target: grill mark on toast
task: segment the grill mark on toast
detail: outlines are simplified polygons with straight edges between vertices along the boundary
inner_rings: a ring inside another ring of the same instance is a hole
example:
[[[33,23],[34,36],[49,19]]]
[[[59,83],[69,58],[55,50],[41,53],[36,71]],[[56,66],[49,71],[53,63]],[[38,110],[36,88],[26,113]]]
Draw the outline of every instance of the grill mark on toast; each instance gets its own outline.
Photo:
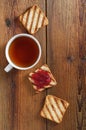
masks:
[[[43,16],[42,23],[41,24],[41,28],[43,25],[44,19],[44,15]]]
[[[39,12],[40,12],[40,9],[39,8],[36,8],[36,10],[35,10],[35,14],[34,13],[33,24],[32,24],[32,28],[31,31],[32,33],[36,32],[38,30],[36,29],[37,23],[39,19]],[[33,32],[32,32],[33,31]]]
[[[32,19],[29,14],[28,20],[27,22],[28,22],[27,25],[28,25],[29,22],[28,21],[29,21],[31,19],[31,20],[30,23],[31,22],[28,29],[28,26],[27,27],[28,31],[31,32],[32,25],[35,12],[36,6],[34,6],[34,7],[30,9],[30,13],[31,13],[32,12],[33,12],[32,17]]]
[[[28,20],[30,12],[30,10],[28,10],[28,12],[26,20],[26,25],[25,23],[26,30],[27,28]]]
[[[47,115],[44,109],[43,108],[42,113],[41,115],[45,118],[47,118]]]
[[[56,103],[62,115],[64,115],[64,114],[59,105],[57,100],[56,99],[55,97],[54,100]]]
[[[36,11],[37,6],[34,6],[33,13],[34,11],[31,24],[29,32],[30,31],[32,35],[32,30],[31,32],[34,20],[34,18]]]
[[[22,22],[25,28],[26,26],[25,27],[27,20],[26,22],[27,16],[27,12],[22,15],[23,19],[22,17]]]
[[[48,96],[47,100],[49,103],[52,110],[51,112],[53,116],[54,114],[54,118],[56,119],[54,119],[56,122],[60,122],[60,119],[58,114],[55,109],[54,105],[52,104],[51,99],[50,100]],[[52,112],[53,110],[53,114]],[[58,120],[59,121],[57,121],[57,120]]]
[[[62,117],[60,118],[60,116],[59,115],[58,112],[56,110],[55,106],[52,104],[51,99],[49,99],[49,96],[48,99],[50,101],[51,106],[54,111],[54,112],[56,114],[57,118],[58,118],[59,122],[61,121]],[[61,113],[57,106],[57,108],[60,114]],[[63,116],[61,115],[61,116]],[[53,99],[54,100],[54,99]]]
[[[39,12],[37,22],[35,29],[38,30],[38,27],[37,29],[38,25],[39,19],[40,18],[41,10],[39,8]]]
[[[38,29],[42,27],[42,23],[43,19],[44,16],[42,12],[41,11],[39,18],[38,24],[37,27]]]
[[[59,117],[59,116],[56,111],[53,105],[51,105],[53,109],[53,110],[55,113],[60,123],[61,119]]]
[[[63,105],[66,111],[67,107],[64,102],[64,101],[61,100],[61,102]]]
[[[56,121],[55,120],[52,115],[52,113],[49,109],[47,103],[46,106],[47,112],[48,110],[51,118],[50,120]],[[48,116],[47,117],[48,119]]]
[[[51,119],[51,116],[46,106],[45,105],[42,111],[44,115],[42,116],[49,119]]]
[[[55,96],[54,98],[59,107],[61,106],[60,110],[63,106],[63,110],[64,109],[63,111],[61,110],[63,113],[64,111],[63,115],[64,115],[65,112],[67,108],[66,103],[67,105],[67,102],[59,98],[55,99],[57,98]]]

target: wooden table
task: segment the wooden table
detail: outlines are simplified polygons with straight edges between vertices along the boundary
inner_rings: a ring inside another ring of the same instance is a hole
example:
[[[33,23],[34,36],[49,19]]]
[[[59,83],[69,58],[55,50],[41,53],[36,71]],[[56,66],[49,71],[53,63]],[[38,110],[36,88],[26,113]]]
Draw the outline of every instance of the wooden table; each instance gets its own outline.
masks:
[[[86,0],[8,0],[4,0],[0,2],[0,130],[86,130]],[[38,39],[41,44],[42,48],[42,56],[40,61],[34,68],[27,71],[19,71],[14,69],[8,73],[4,72],[4,68],[7,64],[7,61],[5,57],[5,47],[8,40],[14,35],[20,33],[27,33],[18,21],[18,16],[26,10],[26,9],[34,4],[38,4],[42,8],[46,14],[49,20],[49,25],[39,30],[34,36]],[[67,111],[61,124],[55,124],[52,122],[42,118],[40,115],[40,111],[43,105],[46,94],[52,94],[57,96],[66,100],[71,104]],[[36,68],[40,66],[47,63],[51,69],[52,72],[56,78],[58,85],[55,87],[49,89],[38,94],[35,94],[35,92],[28,80],[28,74]]]

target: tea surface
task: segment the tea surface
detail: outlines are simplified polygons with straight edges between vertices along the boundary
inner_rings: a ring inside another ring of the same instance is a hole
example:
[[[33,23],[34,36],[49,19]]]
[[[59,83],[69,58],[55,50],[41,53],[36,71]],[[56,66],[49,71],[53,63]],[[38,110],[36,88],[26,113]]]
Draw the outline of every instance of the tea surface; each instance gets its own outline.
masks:
[[[38,46],[35,42],[35,41],[30,38],[24,36],[22,37],[16,38],[12,43],[9,48],[9,54],[10,58],[14,64],[15,64],[20,67],[28,67],[34,64],[37,59],[39,54],[39,50]]]

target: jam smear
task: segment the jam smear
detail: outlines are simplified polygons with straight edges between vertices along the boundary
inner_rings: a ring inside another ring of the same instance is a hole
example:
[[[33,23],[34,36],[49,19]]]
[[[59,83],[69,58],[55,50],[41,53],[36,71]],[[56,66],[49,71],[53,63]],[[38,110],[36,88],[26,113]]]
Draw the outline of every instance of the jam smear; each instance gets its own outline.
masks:
[[[36,85],[38,89],[43,88],[45,86],[49,85],[50,81],[51,83],[51,78],[49,74],[50,73],[44,70],[39,70],[32,75],[32,79],[34,80],[34,84]]]

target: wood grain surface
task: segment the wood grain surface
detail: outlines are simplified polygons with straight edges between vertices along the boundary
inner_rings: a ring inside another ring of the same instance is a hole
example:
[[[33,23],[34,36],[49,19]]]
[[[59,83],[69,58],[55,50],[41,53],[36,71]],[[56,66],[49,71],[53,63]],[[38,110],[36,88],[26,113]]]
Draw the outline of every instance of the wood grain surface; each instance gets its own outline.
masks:
[[[0,61],[0,130],[57,130],[86,130],[86,0],[8,0],[4,0],[0,2]],[[41,29],[34,35],[39,41],[42,47],[42,56],[40,62],[32,69],[25,71],[20,71],[14,69],[8,73],[4,72],[4,68],[8,63],[5,57],[5,47],[9,39],[16,34],[23,33],[27,33],[27,32],[18,21],[18,16],[22,13],[28,8],[34,4],[38,4],[43,10],[46,14],[49,20],[49,25]],[[69,101],[70,105],[64,117],[62,122],[60,124],[56,124],[52,122],[42,118],[40,115],[40,111],[43,105],[46,94],[52,94],[63,99]],[[34,71],[38,67],[45,63],[48,64],[58,83],[55,87],[49,89],[38,94],[35,94],[35,92],[28,80],[28,76],[29,72]]]

